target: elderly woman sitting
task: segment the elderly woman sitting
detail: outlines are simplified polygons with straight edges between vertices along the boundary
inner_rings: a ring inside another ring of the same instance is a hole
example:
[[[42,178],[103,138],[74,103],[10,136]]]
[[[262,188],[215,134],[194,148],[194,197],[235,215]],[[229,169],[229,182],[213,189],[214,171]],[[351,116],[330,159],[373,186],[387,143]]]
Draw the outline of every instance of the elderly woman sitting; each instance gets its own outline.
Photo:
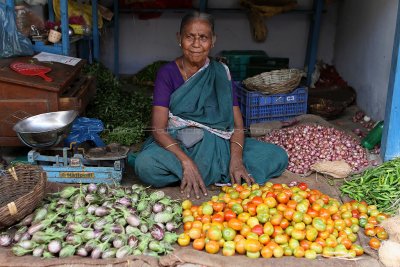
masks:
[[[216,183],[242,183],[242,179],[249,184],[256,183],[265,183],[268,179],[278,176],[286,169],[288,162],[287,153],[281,148],[275,145],[261,142],[250,138],[245,138],[242,117],[238,104],[234,84],[231,80],[228,67],[222,63],[209,59],[209,52],[215,43],[214,22],[209,14],[193,12],[183,17],[177,39],[183,55],[162,67],[158,72],[155,84],[152,117],[152,123],[153,131],[152,135],[145,143],[135,162],[135,172],[143,182],[156,187],[163,187],[177,182],[181,183],[181,192],[189,196],[193,192],[198,199],[200,193],[207,194],[206,186]]]

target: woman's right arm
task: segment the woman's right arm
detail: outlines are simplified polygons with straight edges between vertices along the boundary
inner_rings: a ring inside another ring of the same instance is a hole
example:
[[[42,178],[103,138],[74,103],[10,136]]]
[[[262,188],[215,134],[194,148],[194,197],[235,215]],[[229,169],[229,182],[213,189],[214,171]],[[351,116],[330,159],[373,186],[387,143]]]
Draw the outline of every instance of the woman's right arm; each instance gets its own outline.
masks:
[[[181,193],[185,193],[189,197],[193,189],[197,199],[200,195],[200,191],[205,195],[207,195],[207,191],[205,185],[196,165],[190,157],[185,154],[179,146],[177,141],[171,137],[167,130],[169,109],[165,107],[161,106],[153,106],[152,115],[152,123],[153,137],[158,144],[165,149],[175,154],[180,161],[182,166],[183,174],[181,185]]]

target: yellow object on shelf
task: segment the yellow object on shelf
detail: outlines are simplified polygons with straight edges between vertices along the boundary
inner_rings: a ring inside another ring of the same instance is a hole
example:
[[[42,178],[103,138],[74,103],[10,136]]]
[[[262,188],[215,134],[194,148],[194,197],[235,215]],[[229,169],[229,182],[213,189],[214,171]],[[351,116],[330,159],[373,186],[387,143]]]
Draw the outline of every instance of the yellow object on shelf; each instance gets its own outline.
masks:
[[[75,34],[79,35],[83,35],[84,33],[84,27],[83,25],[75,24],[70,24],[69,26],[73,29],[74,33]]]
[[[85,23],[89,26],[93,25],[92,24],[92,6],[88,4],[79,3],[74,1],[68,1],[68,16],[71,17],[83,16]],[[53,0],[53,7],[56,19],[57,20],[59,21],[61,16],[60,13],[61,13],[60,8],[60,0]],[[100,11],[98,11],[98,28],[101,29],[103,25],[103,22],[102,17]]]

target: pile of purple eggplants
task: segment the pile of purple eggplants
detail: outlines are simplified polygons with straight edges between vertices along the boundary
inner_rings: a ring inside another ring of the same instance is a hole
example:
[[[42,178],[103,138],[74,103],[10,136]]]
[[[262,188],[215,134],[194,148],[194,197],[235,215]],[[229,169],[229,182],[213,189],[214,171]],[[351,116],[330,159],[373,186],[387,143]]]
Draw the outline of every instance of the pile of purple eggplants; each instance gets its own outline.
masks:
[[[0,235],[0,246],[12,246],[11,250],[16,256],[31,255],[44,258],[61,257],[67,257],[75,255],[97,259],[102,258],[121,258],[131,255],[146,255],[157,256],[167,254],[173,250],[172,246],[178,238],[176,231],[180,227],[182,209],[180,204],[177,200],[173,200],[160,190],[150,192],[146,187],[135,184],[131,187],[110,186],[103,184],[89,184],[78,187],[67,186],[60,192],[52,194],[44,200],[42,205],[16,225],[8,229]]]

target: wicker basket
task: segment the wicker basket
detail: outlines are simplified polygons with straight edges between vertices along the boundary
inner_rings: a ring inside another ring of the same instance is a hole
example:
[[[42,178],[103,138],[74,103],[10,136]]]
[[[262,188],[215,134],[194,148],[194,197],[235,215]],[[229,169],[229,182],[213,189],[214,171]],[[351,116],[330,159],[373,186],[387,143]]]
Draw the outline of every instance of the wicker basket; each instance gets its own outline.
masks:
[[[327,119],[332,119],[336,118],[343,113],[347,106],[340,102],[334,101],[327,99],[312,99],[312,97],[309,101],[308,106],[309,113],[313,114],[318,115]]]
[[[303,71],[296,69],[284,69],[280,70],[276,70],[262,73],[244,80],[243,83],[247,89],[261,92],[265,94],[282,94],[290,92],[298,86],[302,77]]]
[[[14,224],[22,219],[34,210],[44,197],[46,184],[46,174],[40,167],[26,164],[19,164],[7,170],[5,175],[0,177],[0,229]]]

